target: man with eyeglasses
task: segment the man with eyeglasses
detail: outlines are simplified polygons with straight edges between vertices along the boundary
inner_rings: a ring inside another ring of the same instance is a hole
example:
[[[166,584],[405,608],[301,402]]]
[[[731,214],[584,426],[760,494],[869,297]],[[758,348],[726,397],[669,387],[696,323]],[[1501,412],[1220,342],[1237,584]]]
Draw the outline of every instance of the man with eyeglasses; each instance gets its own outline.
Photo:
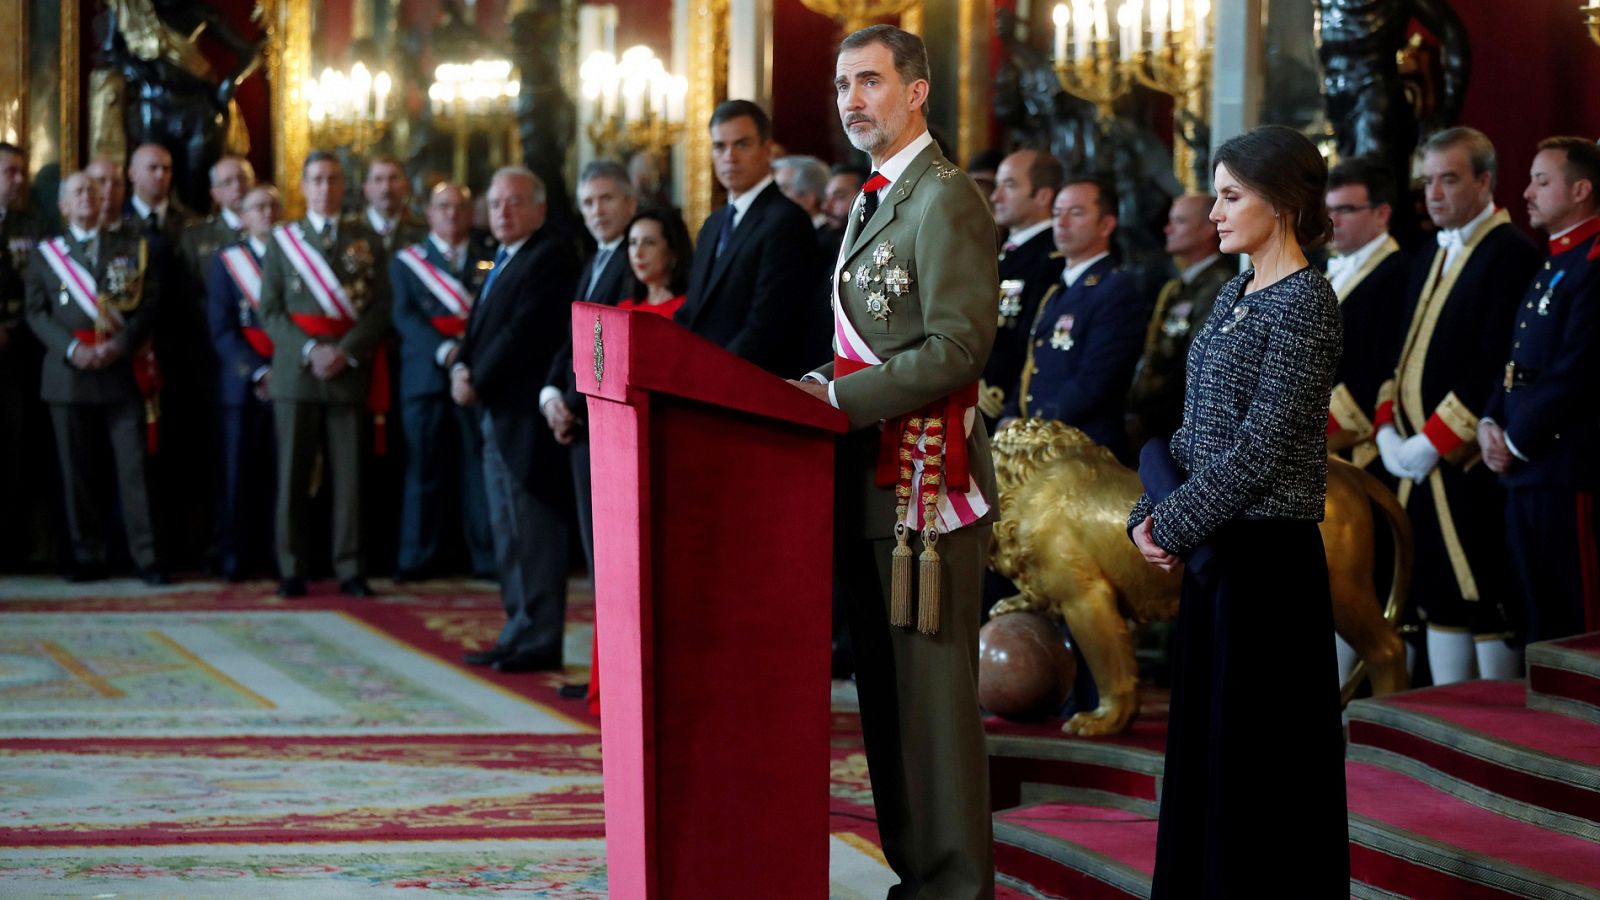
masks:
[[[1340,163],[1330,172],[1326,201],[1332,224],[1332,247],[1338,254],[1328,261],[1327,275],[1340,301],[1344,330],[1344,349],[1336,374],[1328,425],[1331,448],[1366,469],[1377,459],[1373,423],[1379,386],[1393,372],[1406,326],[1406,295],[1411,259],[1388,232],[1396,190],[1387,165],[1369,157],[1356,157]],[[1385,476],[1381,465],[1376,473]]]

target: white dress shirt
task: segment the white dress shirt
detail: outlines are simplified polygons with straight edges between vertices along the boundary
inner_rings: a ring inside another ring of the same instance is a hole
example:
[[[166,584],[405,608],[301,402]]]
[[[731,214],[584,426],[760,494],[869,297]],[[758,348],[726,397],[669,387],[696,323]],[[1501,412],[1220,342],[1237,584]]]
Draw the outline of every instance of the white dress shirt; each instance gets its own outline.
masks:
[[[1385,231],[1368,243],[1347,256],[1330,258],[1328,262],[1328,274],[1331,285],[1339,297],[1344,297],[1353,284],[1354,276],[1361,270],[1374,254],[1387,245],[1389,234]]]
[[[1062,279],[1065,287],[1071,288],[1088,269],[1101,260],[1109,256],[1109,251],[1103,251],[1081,262],[1069,264],[1063,271]]]

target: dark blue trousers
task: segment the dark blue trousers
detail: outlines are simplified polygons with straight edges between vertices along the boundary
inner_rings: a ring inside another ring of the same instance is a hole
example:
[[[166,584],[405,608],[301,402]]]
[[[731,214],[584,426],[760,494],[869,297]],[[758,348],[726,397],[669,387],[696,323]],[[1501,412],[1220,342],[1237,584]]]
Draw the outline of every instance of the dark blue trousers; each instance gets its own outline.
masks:
[[[1564,489],[1512,488],[1506,492],[1506,539],[1526,621],[1524,635],[1527,642],[1550,640],[1580,634],[1600,625],[1586,623],[1586,617],[1600,612],[1596,607],[1596,572],[1600,572],[1600,551],[1597,552],[1595,510],[1592,494]]]
[[[220,568],[225,576],[238,577],[267,566],[274,557],[272,543],[272,512],[275,493],[276,445],[272,405],[252,398],[243,405],[220,407],[219,414],[222,460],[221,470],[222,488],[218,503]]]
[[[495,571],[493,536],[490,531],[482,465],[482,438],[476,422],[479,412],[464,410],[443,395],[402,400],[402,419],[406,453],[397,567],[402,572],[427,571],[435,562],[441,539],[442,524],[457,517],[441,508],[448,497],[458,496],[460,528],[474,574]],[[453,494],[449,489],[451,481],[459,491]]]

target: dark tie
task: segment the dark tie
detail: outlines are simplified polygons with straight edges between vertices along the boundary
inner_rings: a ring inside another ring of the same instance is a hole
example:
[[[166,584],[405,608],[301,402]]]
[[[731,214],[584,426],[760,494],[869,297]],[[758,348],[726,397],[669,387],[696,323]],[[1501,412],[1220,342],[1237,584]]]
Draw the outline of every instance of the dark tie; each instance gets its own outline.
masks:
[[[325,251],[331,250],[334,244],[335,238],[333,221],[329,219],[324,222],[319,234],[319,238],[322,249]]]
[[[493,265],[479,295],[480,302],[487,299],[490,290],[496,279],[501,272],[508,255],[505,247],[501,246],[497,251],[493,260]]]
[[[864,214],[862,220],[863,224],[871,221],[879,206],[878,190],[879,191],[890,184],[889,179],[877,172],[873,172],[862,188],[864,196]]]
[[[92,234],[81,243],[82,252],[92,268],[97,265],[97,234]]]
[[[160,233],[161,223],[159,215],[154,209],[148,215],[146,221],[147,231],[152,235]]]
[[[733,204],[729,203],[725,208],[727,214],[724,217],[715,247],[715,254],[718,258],[724,251],[734,229],[734,221],[737,211]]]
[[[593,294],[599,279],[608,263],[615,248],[602,248],[597,254],[592,264],[590,276],[585,293],[585,300],[594,300]]]

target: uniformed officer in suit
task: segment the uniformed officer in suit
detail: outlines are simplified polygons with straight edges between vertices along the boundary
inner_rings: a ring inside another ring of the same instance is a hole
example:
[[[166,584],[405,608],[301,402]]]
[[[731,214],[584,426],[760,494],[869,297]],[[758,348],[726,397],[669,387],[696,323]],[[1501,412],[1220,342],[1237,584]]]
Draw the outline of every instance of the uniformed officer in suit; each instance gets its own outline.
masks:
[[[244,238],[219,248],[211,256],[206,278],[208,327],[218,362],[216,401],[220,412],[221,488],[218,504],[219,572],[230,581],[237,581],[272,564],[271,517],[276,453],[271,400],[271,362],[273,347],[260,316],[261,267],[272,241],[272,230],[285,214],[277,189],[262,185],[249,191],[239,204],[238,215]]]
[[[594,160],[580,174],[577,195],[585,226],[598,248],[579,274],[577,300],[612,305],[632,295],[634,284],[625,244],[627,227],[637,210],[637,197],[625,167],[611,160]],[[569,447],[580,538],[591,575],[594,570],[590,457],[586,419],[586,396],[577,390],[570,333],[552,362],[539,396],[540,409],[557,441]]]
[[[714,169],[730,200],[708,218],[698,234],[686,302],[675,315],[675,320],[696,334],[775,374],[790,376],[801,373],[827,357],[827,312],[816,291],[818,244],[808,216],[781,192],[771,173],[771,122],[764,110],[748,100],[728,100],[715,107],[709,124]]]
[[[1127,430],[1130,449],[1136,452],[1151,437],[1170,437],[1181,423],[1188,350],[1193,335],[1208,316],[1221,289],[1237,272],[1237,259],[1221,254],[1216,226],[1208,219],[1216,197],[1208,194],[1186,194],[1173,200],[1165,229],[1165,249],[1177,267],[1177,276],[1167,281],[1158,294],[1156,305],[1145,332],[1144,343],[1128,397]]]
[[[149,143],[137,147],[128,161],[127,173],[132,192],[123,207],[123,216],[137,222],[146,232],[146,238],[160,236],[170,248],[177,249],[184,230],[199,218],[172,194],[172,160],[170,152],[160,144]]]
[[[1028,334],[1043,295],[1060,275],[1065,262],[1056,249],[1051,227],[1053,203],[1065,176],[1057,158],[1044,151],[1023,148],[1002,159],[996,174],[996,185],[990,196],[996,223],[1009,232],[999,254],[999,307],[996,339],[980,389],[980,408],[992,428],[1014,393],[1027,356]]]
[[[1503,495],[1491,471],[1481,465],[1476,426],[1500,377],[1517,301],[1539,263],[1537,249],[1493,203],[1496,161],[1493,143],[1475,129],[1456,127],[1439,132],[1423,145],[1423,183],[1429,216],[1438,229],[1436,250],[1415,260],[1408,289],[1409,323],[1394,377],[1380,388],[1376,417],[1377,442],[1385,469],[1401,480],[1399,495],[1411,519],[1415,541],[1413,594],[1427,623],[1426,649],[1433,682],[1440,685],[1473,677],[1520,678],[1521,651],[1507,642],[1519,617],[1504,541]]]
[[[252,164],[240,155],[227,154],[213,164],[209,172],[210,194],[216,208],[210,215],[186,228],[180,239],[180,249],[189,270],[203,281],[208,275],[212,256],[220,249],[246,239],[245,227],[241,217],[241,207],[245,197],[255,186],[255,175]]]
[[[44,505],[50,495],[48,476],[40,476],[51,467],[47,413],[38,396],[42,347],[24,322],[25,274],[41,231],[35,218],[23,204],[28,194],[29,177],[25,150],[15,145],[0,141],[0,508],[11,511],[0,519],[0,570],[16,568],[29,561],[47,529]]]
[[[390,254],[401,248],[423,240],[429,231],[428,223],[416,217],[409,208],[410,186],[403,164],[396,158],[389,156],[377,156],[369,163],[362,188],[365,205],[365,224],[380,237],[383,253]]]
[[[1030,341],[1018,390],[1006,407],[1004,418],[1031,417],[1058,420],[1074,427],[1121,458],[1129,456],[1124,429],[1125,400],[1151,311],[1139,294],[1133,279],[1119,269],[1110,253],[1110,242],[1118,224],[1115,188],[1097,178],[1069,178],[1056,197],[1052,229],[1057,248],[1064,258],[1066,268],[1043,297],[1031,328]]]
[[[1376,411],[1378,389],[1393,371],[1406,328],[1406,291],[1412,261],[1387,230],[1396,196],[1388,164],[1360,156],[1341,162],[1330,171],[1326,203],[1332,223],[1332,245],[1337,254],[1328,261],[1327,275],[1339,299],[1344,329],[1344,346],[1330,403],[1329,444],[1342,450],[1358,466],[1367,467],[1377,460],[1372,417]],[[1381,466],[1375,466],[1378,475],[1386,476]]]
[[[306,590],[309,493],[320,453],[323,488],[331,483],[333,507],[333,566],[342,593],[356,598],[373,594],[364,573],[361,482],[364,417],[381,399],[372,388],[373,372],[381,367],[374,354],[390,323],[389,281],[377,236],[358,218],[340,216],[345,182],[335,155],[315,150],[304,161],[301,186],[307,205],[306,217],[275,228],[263,267],[261,313],[274,346],[271,383],[278,448],[278,474],[275,539],[282,597],[302,596]]]
[[[984,195],[939,149],[926,129],[929,67],[921,38],[893,26],[874,25],[848,36],[840,45],[835,81],[840,116],[851,143],[871,156],[874,171],[851,215],[833,281],[836,326],[835,360],[796,384],[846,412],[853,431],[838,446],[835,506],[836,569],[847,596],[866,748],[884,855],[901,881],[888,896],[964,900],[993,897],[993,853],[984,740],[976,697],[976,660],[981,584],[997,497],[986,430],[977,414],[977,387],[994,338],[997,245]],[[966,458],[918,453],[910,475],[879,482],[877,461],[884,445],[916,444],[934,424],[943,429],[944,445],[964,444]],[[906,548],[919,543],[937,559],[938,584],[892,564],[899,530]],[[923,483],[927,468],[944,465],[938,485]],[[897,510],[899,488],[915,498]]]
[[[1600,589],[1592,575],[1600,569],[1594,500],[1600,478],[1600,397],[1594,389],[1600,382],[1600,197],[1600,149],[1585,137],[1556,137],[1540,142],[1525,195],[1532,226],[1547,231],[1549,256],[1536,272],[1516,311],[1509,356],[1501,382],[1477,428],[1485,460],[1507,489],[1506,534],[1516,580],[1527,608],[1527,641],[1549,640],[1600,629]]]
[[[46,350],[41,369],[41,397],[49,406],[62,476],[72,551],[72,576],[79,579],[103,578],[107,564],[107,525],[102,512],[111,506],[95,495],[96,471],[104,467],[103,448],[108,441],[113,455],[123,523],[132,559],[144,581],[155,586],[167,582],[158,557],[146,481],[146,446],[152,364],[148,346],[159,290],[147,243],[135,233],[100,230],[100,201],[90,178],[76,172],[61,183],[61,212],[68,231],[37,246],[27,272],[27,322]]]
[[[471,235],[472,197],[469,188],[453,182],[441,182],[431,193],[427,210],[430,231],[424,240],[396,250],[389,263],[394,325],[400,336],[399,388],[406,453],[397,570],[404,580],[418,580],[438,571],[442,526],[458,523],[473,574],[493,578],[495,566],[481,462],[481,438],[476,416],[452,403],[449,394],[449,369],[455,362],[473,300],[492,266],[493,246]],[[459,516],[443,507],[447,496],[459,503]]]

